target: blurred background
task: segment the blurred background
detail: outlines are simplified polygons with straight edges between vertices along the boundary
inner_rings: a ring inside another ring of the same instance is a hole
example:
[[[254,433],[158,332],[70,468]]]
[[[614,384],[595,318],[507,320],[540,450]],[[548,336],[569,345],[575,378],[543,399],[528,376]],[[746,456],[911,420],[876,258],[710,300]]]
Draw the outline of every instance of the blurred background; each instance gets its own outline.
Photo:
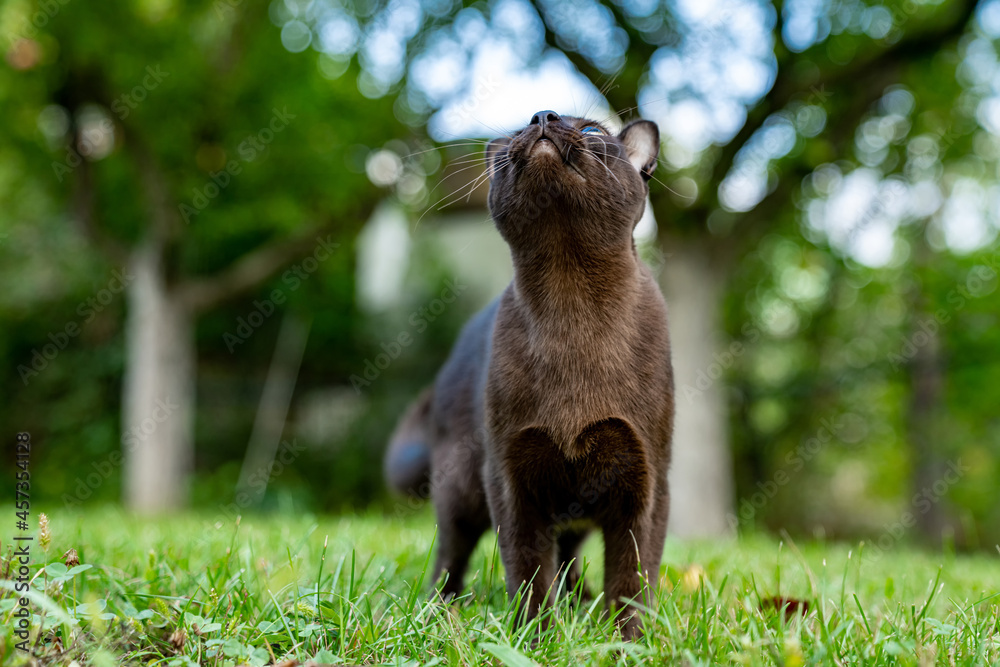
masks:
[[[663,286],[670,308],[678,397],[670,530],[681,537],[713,537],[757,530],[869,540],[883,550],[900,540],[991,551],[1000,536],[1000,314],[998,234],[1000,134],[1000,1],[704,0],[500,0],[460,3],[447,0],[7,0],[0,9],[0,393],[0,420],[9,452],[18,430],[33,434],[32,494],[53,509],[119,503],[146,514],[192,508],[226,520],[251,511],[421,511],[388,495],[381,480],[381,454],[398,415],[440,367],[462,322],[503,289],[510,277],[509,257],[486,211],[481,156],[484,141],[520,127],[540,108],[595,118],[616,127],[637,116],[658,122],[663,142],[647,214],[636,231],[637,245]]]

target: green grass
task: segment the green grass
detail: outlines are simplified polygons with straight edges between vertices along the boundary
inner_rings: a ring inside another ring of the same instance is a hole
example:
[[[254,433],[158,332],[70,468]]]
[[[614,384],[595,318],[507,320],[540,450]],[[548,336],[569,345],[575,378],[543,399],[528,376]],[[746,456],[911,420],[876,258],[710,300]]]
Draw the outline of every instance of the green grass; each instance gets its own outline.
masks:
[[[83,665],[263,665],[292,658],[337,664],[446,665],[721,664],[762,665],[843,664],[1000,664],[1000,562],[995,554],[965,555],[929,554],[899,546],[868,563],[861,546],[816,542],[794,544],[764,536],[700,543],[667,541],[656,608],[648,617],[645,636],[635,643],[623,644],[603,611],[603,601],[561,597],[546,629],[518,624],[505,595],[495,540],[483,539],[469,572],[466,597],[448,606],[429,596],[428,557],[435,531],[427,513],[400,520],[373,515],[341,518],[303,516],[244,518],[240,526],[189,516],[149,522],[104,510],[50,516],[51,542],[45,552],[34,542],[31,572],[44,612],[36,606],[31,641],[38,662],[31,663],[14,649],[11,614],[16,601],[7,589],[0,600],[0,664]],[[585,548],[584,562],[590,591],[599,594],[601,541],[594,537]],[[805,614],[773,609],[775,596],[809,604]],[[82,565],[70,571],[60,561],[67,548],[77,549]]]

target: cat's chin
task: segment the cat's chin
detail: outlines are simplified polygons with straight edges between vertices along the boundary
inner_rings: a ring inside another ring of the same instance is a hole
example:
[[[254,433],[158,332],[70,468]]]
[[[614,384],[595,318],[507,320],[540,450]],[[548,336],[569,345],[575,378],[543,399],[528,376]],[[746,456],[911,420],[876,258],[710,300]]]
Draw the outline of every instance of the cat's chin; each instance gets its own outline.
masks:
[[[571,162],[566,162],[559,149],[553,141],[543,138],[535,142],[529,150],[527,155],[528,163],[535,168],[534,178],[541,176],[541,180],[559,180],[568,179],[578,182],[585,183],[587,179],[583,175]],[[545,171],[539,172],[540,167]]]
[[[529,152],[529,155],[533,157],[542,154],[550,154],[560,158],[559,151],[555,144],[550,140],[546,138],[541,138],[534,143]]]

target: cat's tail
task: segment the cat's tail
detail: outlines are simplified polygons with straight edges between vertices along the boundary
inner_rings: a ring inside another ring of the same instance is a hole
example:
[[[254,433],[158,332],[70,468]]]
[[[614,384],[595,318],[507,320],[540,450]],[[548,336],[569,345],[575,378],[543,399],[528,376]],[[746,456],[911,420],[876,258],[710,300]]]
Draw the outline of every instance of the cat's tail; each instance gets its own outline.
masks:
[[[384,473],[387,484],[395,491],[415,497],[429,497],[430,459],[429,432],[431,407],[433,396],[433,387],[428,387],[417,398],[400,421],[391,437],[384,461]]]

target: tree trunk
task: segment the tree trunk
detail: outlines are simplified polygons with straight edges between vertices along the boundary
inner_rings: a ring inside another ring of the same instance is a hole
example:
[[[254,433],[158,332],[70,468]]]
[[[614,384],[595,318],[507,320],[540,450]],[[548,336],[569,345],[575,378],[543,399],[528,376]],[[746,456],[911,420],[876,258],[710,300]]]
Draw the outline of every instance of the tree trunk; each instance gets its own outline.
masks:
[[[123,408],[124,500],[130,509],[146,515],[180,508],[186,502],[187,480],[193,461],[193,421],[195,352],[192,317],[181,301],[172,295],[166,284],[162,263],[162,249],[157,243],[145,243],[132,252],[129,269],[132,279],[128,285],[128,309],[126,319],[126,356],[123,389]]]
[[[719,350],[720,332],[719,320],[724,292],[724,272],[713,265],[707,246],[697,243],[680,243],[668,241],[661,279],[669,310],[669,323],[675,380],[676,411],[671,469],[669,475],[671,502],[669,530],[679,537],[712,537],[730,535],[733,531],[726,518],[733,512],[733,475],[729,436],[725,375],[733,361]]]
[[[940,545],[944,536],[955,528],[946,505],[947,486],[941,491],[947,470],[940,422],[945,388],[945,364],[939,334],[940,321],[930,312],[929,299],[918,273],[928,273],[934,254],[927,241],[926,229],[921,229],[912,243],[914,269],[918,274],[912,284],[909,309],[912,314],[908,335],[901,351],[908,356],[908,363],[904,366],[910,390],[909,403],[904,414],[907,437],[912,450],[912,475],[913,495],[908,508],[915,516],[917,533],[924,543],[935,547]]]
[[[915,323],[908,343],[916,349],[909,367],[909,377],[911,394],[907,419],[907,429],[913,452],[913,494],[922,499],[914,506],[909,508],[916,516],[917,530],[925,542],[934,546],[940,545],[943,536],[950,525],[948,514],[944,506],[944,497],[936,494],[935,487],[942,480],[947,469],[940,452],[938,417],[943,391],[943,375],[940,354],[940,345],[936,331],[931,329],[924,330]],[[914,321],[933,322],[932,316],[923,314],[918,310]]]

